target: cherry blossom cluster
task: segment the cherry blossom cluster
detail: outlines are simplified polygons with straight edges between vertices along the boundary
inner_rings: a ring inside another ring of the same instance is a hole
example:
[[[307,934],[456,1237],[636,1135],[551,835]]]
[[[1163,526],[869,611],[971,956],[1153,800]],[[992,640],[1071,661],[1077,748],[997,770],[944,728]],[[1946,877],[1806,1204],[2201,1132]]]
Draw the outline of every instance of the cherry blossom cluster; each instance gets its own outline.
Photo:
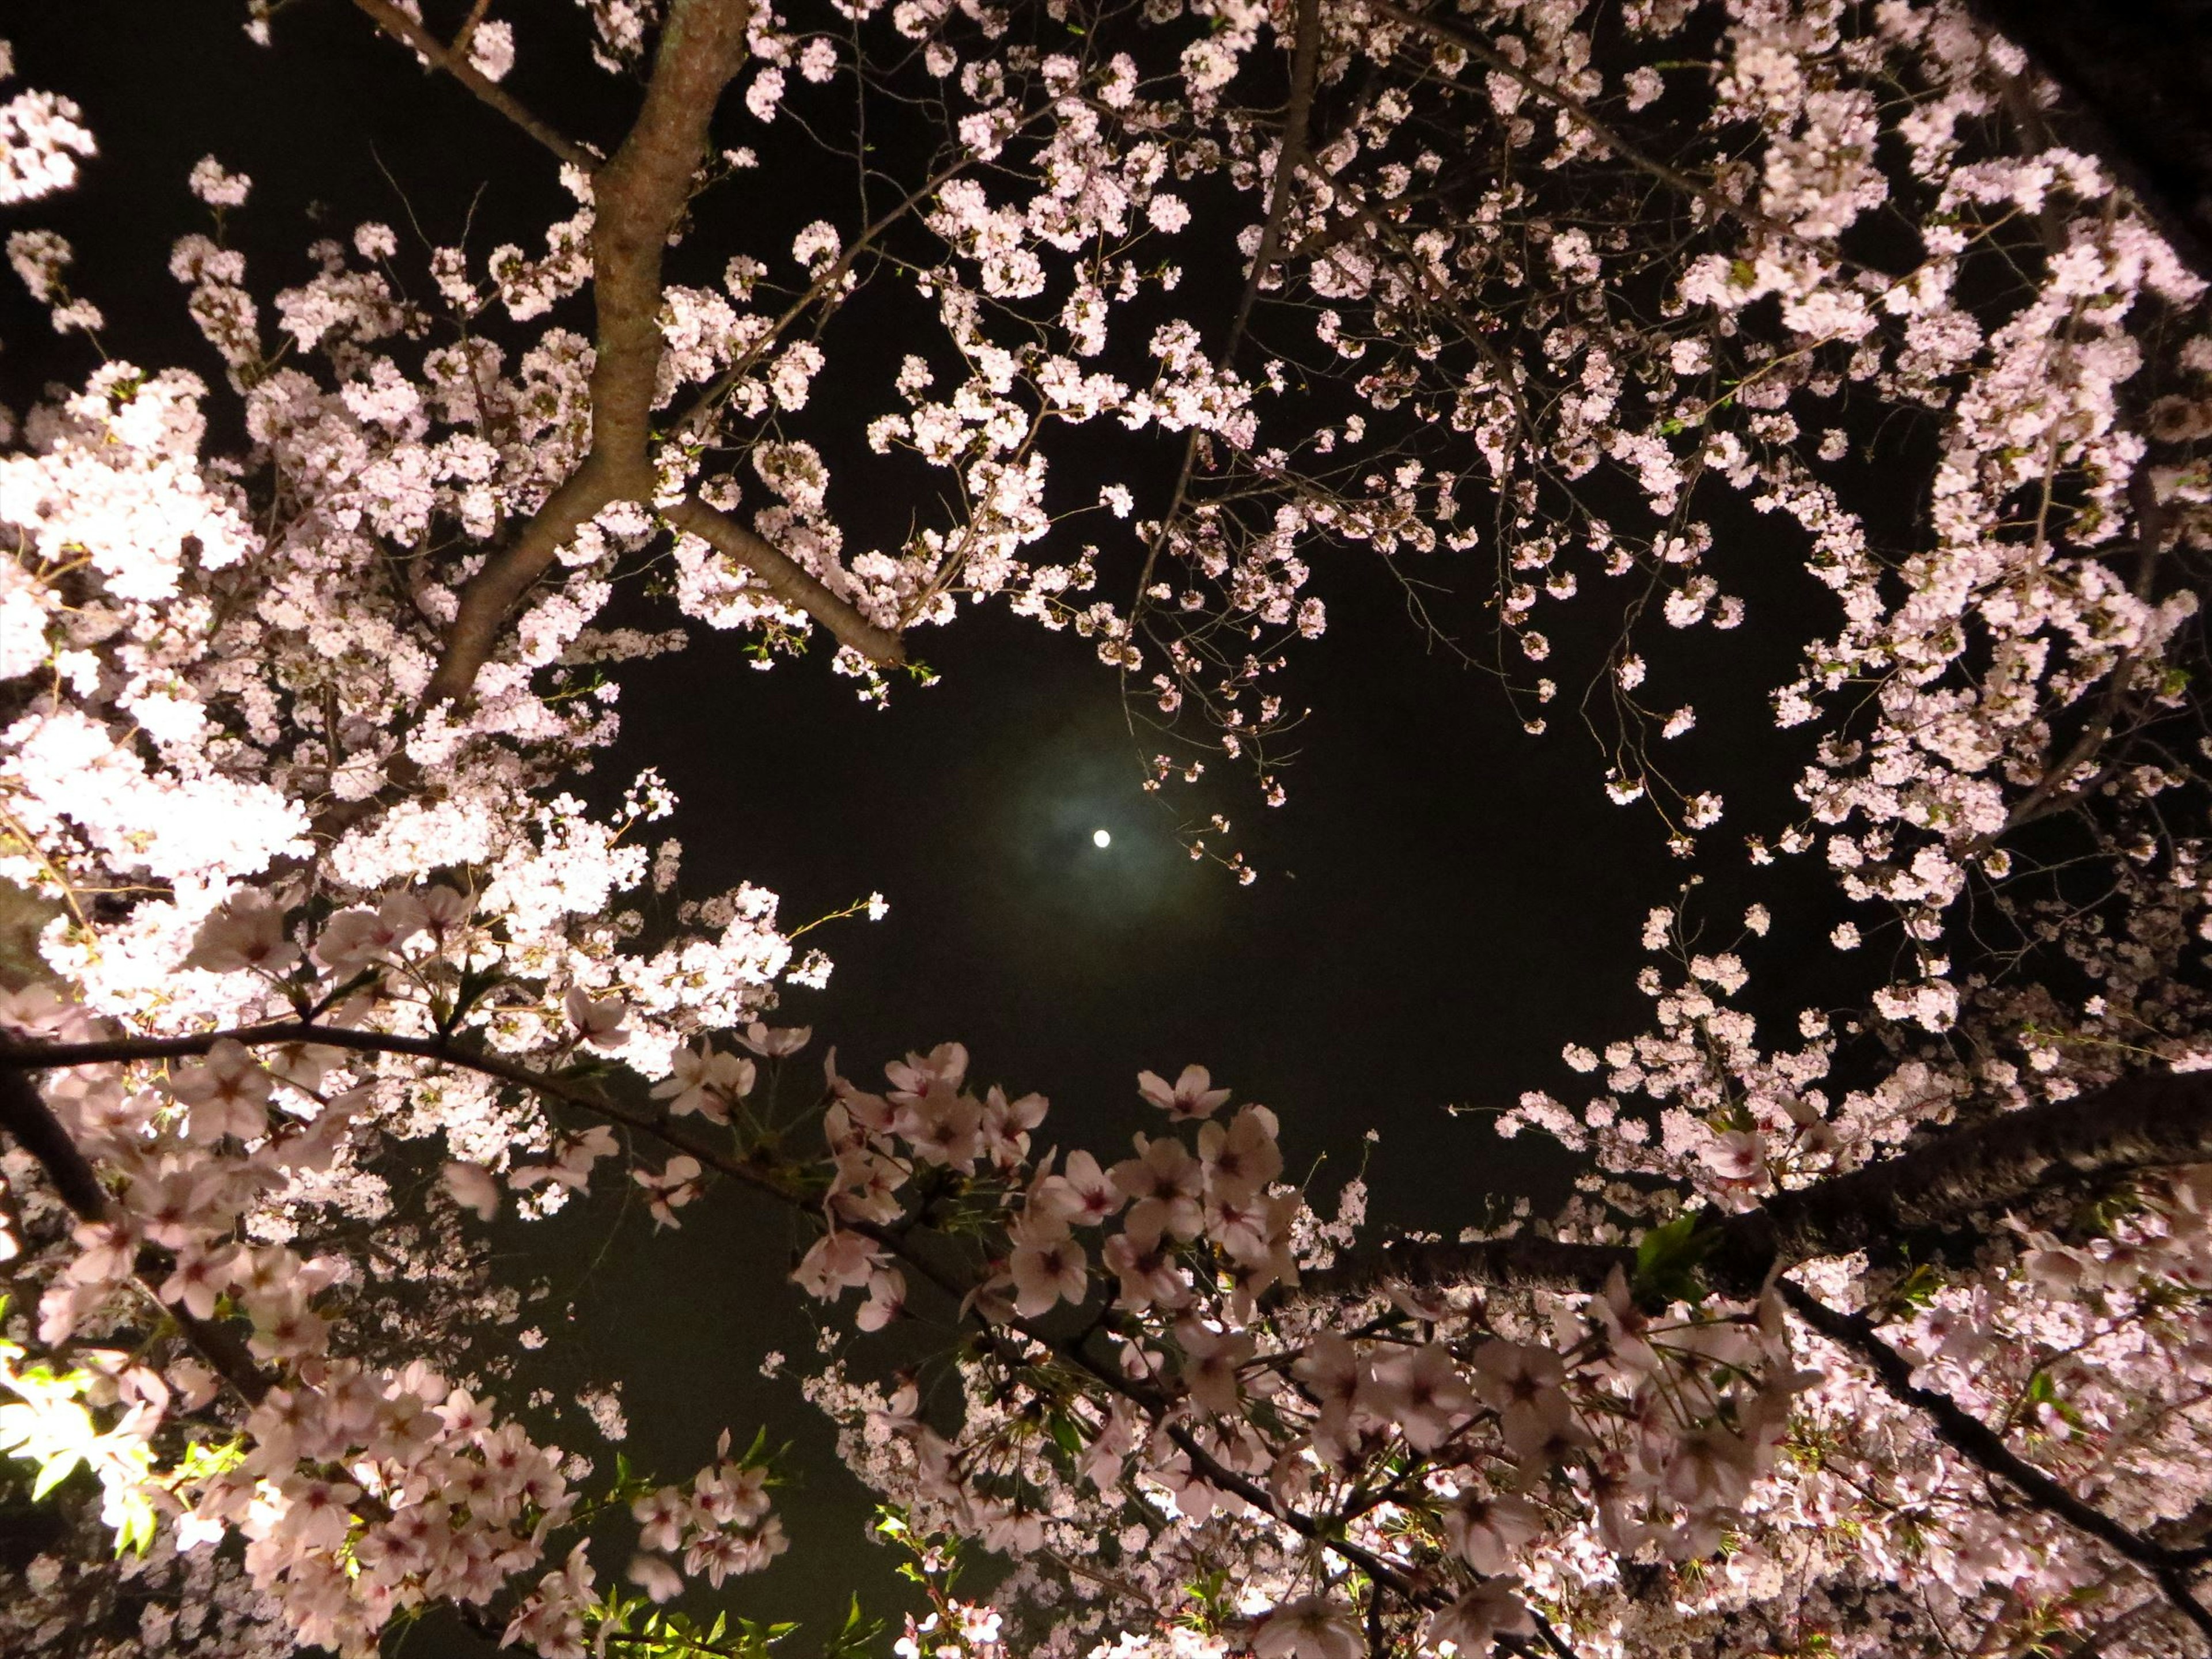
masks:
[[[1203,1067],[1141,1078],[1142,1094],[1185,1132],[1137,1138],[1133,1157],[1107,1165],[1087,1152],[1029,1157],[1045,1103],[966,1091],[967,1053],[952,1044],[892,1066],[881,1097],[835,1075],[826,1128],[836,1170],[824,1202],[825,1230],[796,1276],[817,1297],[866,1285],[859,1330],[907,1315],[909,1271],[959,1308],[975,1332],[962,1361],[957,1433],[911,1382],[886,1393],[838,1364],[808,1390],[843,1425],[845,1454],[917,1533],[976,1540],[1027,1563],[1000,1601],[1048,1651],[1079,1652],[1097,1633],[1178,1621],[1267,1654],[1360,1652],[1363,1619],[1387,1621],[1396,1639],[1474,1646],[1534,1629],[1530,1595],[1583,1632],[1593,1564],[1644,1553],[1682,1562],[1710,1555],[1778,1463],[1796,1395],[1816,1379],[1794,1369],[1781,1310],[1656,1304],[1618,1270],[1600,1295],[1542,1299],[1378,1293],[1352,1307],[1299,1294],[1301,1273],[1324,1268],[1354,1239],[1360,1194],[1328,1222],[1283,1182],[1273,1114],[1250,1103],[1231,1114]],[[1193,1582],[1231,1562],[1201,1601]]]

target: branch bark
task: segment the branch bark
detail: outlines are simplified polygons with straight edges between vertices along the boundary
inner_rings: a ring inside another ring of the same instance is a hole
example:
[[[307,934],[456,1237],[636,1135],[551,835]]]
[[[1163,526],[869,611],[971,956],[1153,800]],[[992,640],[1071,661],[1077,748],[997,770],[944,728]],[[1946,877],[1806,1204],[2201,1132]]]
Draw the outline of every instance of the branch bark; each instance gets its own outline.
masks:
[[[595,360],[591,378],[592,440],[586,459],[507,545],[495,551],[460,592],[458,612],[425,693],[425,703],[465,701],[507,617],[586,522],[615,500],[652,502],[658,484],[650,455],[652,409],[663,343],[659,320],[663,289],[663,256],[708,149],[711,120],[722,93],[744,64],[751,0],[672,0],[656,52],[653,72],[637,118],[618,150],[593,174],[592,289],[596,308]],[[761,538],[742,530],[716,543],[787,600],[801,605],[842,641],[887,667],[904,660],[897,636],[876,626]],[[355,0],[380,20],[390,0]]]
[[[1889,1237],[2018,1202],[2057,1181],[2095,1181],[2212,1160],[2212,1073],[2136,1075],[2093,1095],[2027,1107],[1842,1176],[1771,1196],[1761,1208],[1719,1219],[1701,1270],[1709,1281],[1731,1295],[1754,1296],[1776,1268],[1857,1251]],[[1523,1237],[1463,1244],[1422,1244],[1396,1249],[1308,1279],[1304,1297],[1370,1294],[1392,1280],[1424,1289],[1459,1284],[1598,1290],[1615,1267],[1633,1273],[1633,1250]]]
[[[693,494],[676,505],[661,509],[661,516],[676,529],[696,536],[749,568],[780,599],[806,611],[842,641],[878,664],[893,665],[902,659],[900,636],[866,620],[806,569],[734,518],[714,508]]]
[[[1776,1194],[1761,1208],[1728,1222],[1729,1237],[1711,1260],[1713,1267],[1740,1288],[1755,1287],[1775,1265],[1847,1254],[1911,1229],[1948,1224],[1975,1212],[2016,1203],[2057,1181],[2095,1181],[2212,1160],[2212,1074],[2138,1074],[2087,1097],[2039,1103],[1948,1134],[1914,1150],[1796,1191]]]

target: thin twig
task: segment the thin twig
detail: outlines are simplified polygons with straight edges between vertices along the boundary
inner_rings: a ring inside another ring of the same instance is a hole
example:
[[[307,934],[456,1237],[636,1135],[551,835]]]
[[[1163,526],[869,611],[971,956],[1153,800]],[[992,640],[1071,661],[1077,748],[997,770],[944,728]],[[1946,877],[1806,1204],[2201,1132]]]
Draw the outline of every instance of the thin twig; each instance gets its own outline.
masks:
[[[1216,373],[1224,373],[1231,367],[1253,313],[1262,285],[1281,258],[1284,233],[1297,172],[1308,157],[1312,105],[1318,74],[1321,27],[1320,0],[1297,0],[1297,37],[1293,44],[1291,89],[1261,236],[1230,330],[1215,359]],[[1159,556],[1186,501],[1202,433],[1194,426],[1188,434],[1171,500],[1152,539],[1137,584],[1129,623],[1133,631],[1145,608],[1146,593]]]
[[[480,3],[453,48],[447,48],[416,20],[389,0],[354,0],[354,3],[376,23],[381,31],[414,49],[562,161],[589,173],[598,165],[598,159],[550,126],[474,66],[466,56],[466,45],[483,8]]]
[[[1701,203],[1713,214],[1735,218],[1749,228],[1811,248],[1841,264],[1871,270],[1879,269],[1844,257],[1832,248],[1642,150],[1567,90],[1532,74],[1475,34],[1441,17],[1411,10],[1387,0],[1367,0],[1372,12],[1450,43],[1527,91],[1560,108],[1606,148],[1638,169]]]

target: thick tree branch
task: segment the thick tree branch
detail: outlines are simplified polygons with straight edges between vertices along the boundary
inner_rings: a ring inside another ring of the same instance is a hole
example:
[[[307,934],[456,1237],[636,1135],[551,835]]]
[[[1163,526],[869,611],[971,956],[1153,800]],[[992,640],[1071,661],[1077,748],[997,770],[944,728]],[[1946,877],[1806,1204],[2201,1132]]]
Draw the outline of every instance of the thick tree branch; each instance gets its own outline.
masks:
[[[1948,1224],[1976,1212],[2015,1204],[2058,1182],[2092,1182],[2212,1160],[2212,1073],[2146,1073],[2075,1099],[2050,1101],[2002,1115],[1850,1173],[1770,1198],[1763,1207],[1731,1219],[1708,1265],[1739,1289],[1756,1288],[1774,1265],[1848,1254],[1913,1229]]]
[[[781,600],[802,609],[830,629],[841,641],[882,666],[893,666],[904,660],[903,648],[898,635],[869,622],[803,567],[732,517],[713,507],[695,495],[661,510],[661,516],[677,530],[694,534],[753,572]]]
[[[82,1220],[99,1224],[110,1219],[108,1196],[90,1163],[85,1159],[69,1133],[44,1103],[29,1073],[0,1060],[0,1127],[40,1164],[61,1200]]]
[[[594,452],[641,471],[662,342],[659,326],[664,253],[708,149],[710,122],[721,94],[744,64],[751,0],[674,0],[668,11],[643,105],[624,142],[594,179],[593,280],[598,325],[592,393]]]
[[[1731,1295],[1754,1296],[1777,1267],[1845,1255],[1915,1229],[1949,1224],[1971,1213],[2019,1202],[2057,1182],[2101,1180],[2212,1160],[2212,1073],[2139,1074],[2090,1096],[2039,1103],[1951,1133],[1850,1173],[1770,1197],[1759,1209],[1717,1219],[1700,1271],[1711,1284]],[[1300,1298],[1369,1294],[1394,1281],[1424,1289],[1462,1284],[1599,1290],[1615,1267],[1633,1273],[1634,1250],[1523,1237],[1474,1243],[1403,1245],[1308,1278]]]
[[[494,552],[460,592],[458,613],[425,694],[425,702],[465,702],[506,617],[585,523],[613,501],[652,501],[657,484],[650,454],[651,416],[663,344],[659,320],[663,293],[663,256],[707,151],[711,119],[721,94],[743,64],[751,0],[673,0],[664,24],[644,104],[623,144],[593,177],[592,264],[597,326],[591,382],[592,437],[586,458],[510,543]],[[887,666],[903,659],[896,640],[817,583],[804,592],[812,578],[757,537],[744,532],[727,550],[781,596],[804,607],[842,641]],[[389,0],[356,0],[367,8]]]
[[[354,3],[376,23],[381,31],[414,49],[562,161],[589,173],[598,160],[537,117],[511,94],[474,67],[468,58],[466,45],[483,8],[477,7],[453,47],[449,50],[414,18],[389,0],[354,0]]]
[[[503,620],[582,526],[621,494],[610,482],[613,471],[594,450],[554,492],[507,545],[494,552],[461,591],[454,621],[448,630],[442,653],[423,694],[424,705],[465,702],[479,670],[495,646]],[[649,495],[649,485],[640,479],[640,495]]]

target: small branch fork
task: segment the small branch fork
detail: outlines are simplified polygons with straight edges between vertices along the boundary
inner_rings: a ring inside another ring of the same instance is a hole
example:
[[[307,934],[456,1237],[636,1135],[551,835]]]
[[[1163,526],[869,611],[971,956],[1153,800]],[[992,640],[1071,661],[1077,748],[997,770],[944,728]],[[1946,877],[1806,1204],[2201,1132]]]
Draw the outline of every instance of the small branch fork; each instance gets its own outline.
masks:
[[[441,42],[428,30],[390,0],[354,0],[354,3],[386,33],[416,51],[563,162],[590,173],[598,159],[540,119],[500,85],[476,69],[468,56],[468,44],[484,7],[480,3],[473,9],[468,22],[450,48]]]
[[[652,404],[664,341],[659,328],[663,254],[707,152],[714,109],[745,60],[751,0],[672,0],[642,106],[622,145],[605,163],[557,134],[389,0],[354,0],[380,28],[424,56],[562,160],[592,174],[594,214],[592,251],[597,326],[590,391],[592,425],[590,448],[574,472],[465,585],[423,702],[465,704],[507,617],[583,526],[615,501],[653,502],[659,485],[650,454]],[[781,601],[805,611],[844,645],[886,668],[905,660],[902,642],[763,538],[693,495],[657,511],[678,532],[697,535],[752,572]]]

